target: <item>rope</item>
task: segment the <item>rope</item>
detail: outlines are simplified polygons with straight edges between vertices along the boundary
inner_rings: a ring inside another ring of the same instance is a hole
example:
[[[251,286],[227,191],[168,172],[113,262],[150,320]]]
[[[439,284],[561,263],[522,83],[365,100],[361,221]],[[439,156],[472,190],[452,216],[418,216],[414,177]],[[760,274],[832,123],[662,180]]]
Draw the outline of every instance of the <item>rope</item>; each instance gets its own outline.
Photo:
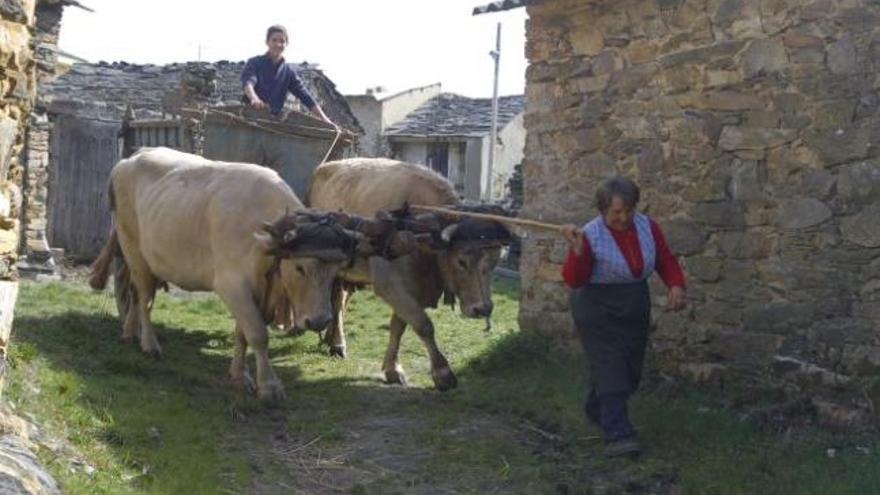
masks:
[[[342,133],[341,128],[337,127],[336,130],[336,134],[329,148],[323,158],[319,164],[319,166],[325,163],[336,146],[338,140]]]
[[[181,113],[200,114],[206,117],[208,113],[215,115],[220,116],[243,125],[249,127],[285,136],[296,135],[300,135],[295,132],[279,130],[259,123],[259,119],[249,119],[229,112],[207,107],[201,111],[188,108],[184,108],[180,109]],[[296,127],[308,131],[312,131],[324,134],[332,132],[336,132],[336,137],[334,141],[338,139],[342,132],[342,129],[337,127],[335,131],[329,129],[296,124]],[[303,136],[307,138],[312,136]]]

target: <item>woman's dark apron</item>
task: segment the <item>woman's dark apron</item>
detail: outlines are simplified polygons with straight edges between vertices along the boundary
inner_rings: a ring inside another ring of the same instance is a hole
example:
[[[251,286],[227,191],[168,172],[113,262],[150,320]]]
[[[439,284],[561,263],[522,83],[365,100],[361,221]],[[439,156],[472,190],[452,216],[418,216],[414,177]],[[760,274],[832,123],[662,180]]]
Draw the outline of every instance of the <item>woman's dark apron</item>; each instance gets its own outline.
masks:
[[[649,290],[646,280],[632,283],[614,284],[587,284],[572,292],[571,305],[576,327],[580,335],[587,362],[592,390],[598,397],[617,395],[629,396],[637,389],[642,372],[651,312]]]

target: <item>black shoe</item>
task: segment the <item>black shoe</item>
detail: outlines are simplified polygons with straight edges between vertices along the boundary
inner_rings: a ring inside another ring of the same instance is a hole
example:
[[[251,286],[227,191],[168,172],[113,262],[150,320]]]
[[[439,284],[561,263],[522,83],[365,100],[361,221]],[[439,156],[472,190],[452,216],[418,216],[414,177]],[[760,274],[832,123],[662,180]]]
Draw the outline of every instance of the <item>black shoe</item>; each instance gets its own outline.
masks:
[[[588,421],[590,423],[597,427],[601,428],[601,423],[598,411],[595,411],[585,407],[585,414]]]
[[[627,437],[611,441],[606,443],[604,450],[605,456],[610,458],[623,456],[636,457],[640,455],[642,451],[639,441],[634,437]]]
[[[592,391],[586,401],[583,409],[589,422],[596,426],[601,428],[601,407],[598,399]]]

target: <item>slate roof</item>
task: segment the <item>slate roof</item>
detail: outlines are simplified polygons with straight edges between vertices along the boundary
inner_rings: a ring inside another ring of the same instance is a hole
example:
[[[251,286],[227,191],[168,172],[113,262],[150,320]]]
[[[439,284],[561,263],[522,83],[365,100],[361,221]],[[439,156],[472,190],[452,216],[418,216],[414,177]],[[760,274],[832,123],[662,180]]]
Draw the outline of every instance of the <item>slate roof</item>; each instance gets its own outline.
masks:
[[[200,62],[179,63],[164,65],[140,65],[123,62],[88,64],[73,64],[68,72],[52,80],[41,83],[39,89],[40,105],[49,108],[61,106],[72,107],[98,104],[108,109],[110,116],[121,118],[128,104],[136,110],[161,112],[163,96],[179,88],[182,77],[187,77],[187,82],[203,91],[206,100],[213,104],[238,103],[242,93],[239,76],[246,62],[219,61],[214,63]],[[297,70],[312,94],[333,121],[348,129],[358,132],[363,132],[344,97],[336,89],[335,84],[314,66],[299,64]],[[298,100],[289,95],[286,108],[299,108]],[[200,87],[213,76],[216,87]]]
[[[476,15],[508,10],[523,7],[536,2],[536,0],[498,0],[482,6],[474,7],[472,15]]]
[[[76,0],[38,0],[38,4],[47,4],[49,5],[60,4],[64,6],[74,6],[90,12],[94,12],[94,10]]]
[[[440,136],[452,136],[472,137],[489,135],[491,127],[491,98],[470,98],[451,93],[442,93],[427,101],[399,122],[386,129],[385,134],[390,137],[399,136],[417,137]],[[525,95],[514,95],[499,97],[498,128],[500,130],[525,109]]]

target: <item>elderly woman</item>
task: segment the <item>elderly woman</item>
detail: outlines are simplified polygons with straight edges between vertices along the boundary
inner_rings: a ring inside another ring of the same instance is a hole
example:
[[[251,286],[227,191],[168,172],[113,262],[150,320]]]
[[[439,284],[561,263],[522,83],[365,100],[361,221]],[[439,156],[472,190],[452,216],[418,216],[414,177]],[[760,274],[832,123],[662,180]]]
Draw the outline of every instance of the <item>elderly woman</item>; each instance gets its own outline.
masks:
[[[562,274],[567,285],[572,288],[571,305],[576,327],[580,336],[588,364],[589,388],[585,404],[586,417],[601,428],[606,445],[605,452],[608,456],[637,455],[642,451],[628,416],[627,401],[638,387],[645,354],[651,307],[647,280],[655,270],[668,288],[668,308],[675,311],[684,307],[684,275],[676,258],[670,250],[659,225],[645,215],[635,211],[639,200],[639,188],[631,181],[622,177],[615,177],[602,182],[596,194],[596,206],[601,214],[582,227],[567,225],[565,235],[570,247]]]

